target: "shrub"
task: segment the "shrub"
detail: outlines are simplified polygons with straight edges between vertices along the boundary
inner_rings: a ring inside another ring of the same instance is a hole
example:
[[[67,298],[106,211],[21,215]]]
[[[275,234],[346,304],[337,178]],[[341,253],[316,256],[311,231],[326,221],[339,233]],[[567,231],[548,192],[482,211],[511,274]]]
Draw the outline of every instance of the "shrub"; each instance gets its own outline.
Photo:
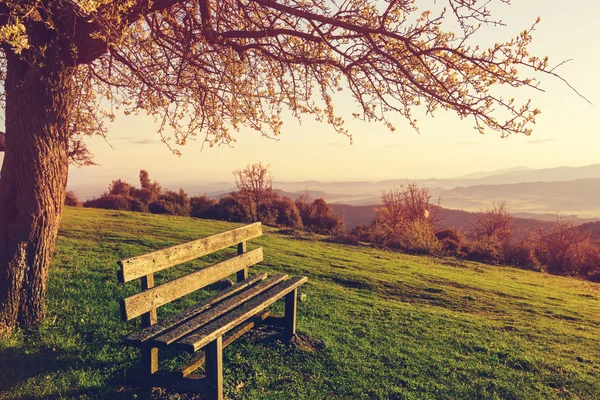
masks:
[[[274,206],[276,211],[276,223],[277,225],[293,229],[301,229],[303,226],[302,219],[299,211],[294,201],[287,197],[283,197],[275,202]]]
[[[436,238],[440,241],[441,249],[441,253],[445,255],[463,258],[467,256],[467,254],[470,250],[466,239],[462,233],[454,227],[439,231],[435,233]]]
[[[350,234],[357,238],[357,240],[364,242],[374,242],[373,237],[373,226],[361,225],[357,225],[351,230]]]
[[[158,214],[175,215],[175,209],[173,203],[169,201],[161,199],[150,203],[148,207],[149,211],[153,214]]]
[[[504,260],[503,245],[496,237],[485,237],[478,240],[472,241],[468,252],[466,258],[470,260],[496,265],[501,264]]]
[[[207,212],[207,218],[231,221],[232,222],[247,222],[247,217],[242,204],[238,200],[235,195],[231,195],[222,198],[212,207]]]
[[[198,218],[210,218],[211,212],[211,208],[217,204],[217,201],[212,199],[205,195],[195,196],[190,198],[190,216]]]
[[[130,210],[130,202],[128,198],[120,195],[103,194],[100,198],[88,200],[82,206],[92,208],[98,208],[114,210]]]
[[[335,243],[338,243],[348,245],[358,245],[360,240],[342,225],[332,230],[330,240]]]
[[[66,193],[65,204],[65,205],[70,206],[77,206],[80,204],[78,199],[74,192],[73,191],[69,191]]]
[[[406,225],[399,237],[395,240],[390,241],[390,245],[393,247],[398,246],[404,251],[415,254],[437,254],[441,252],[442,247],[434,232],[433,226],[428,221],[420,220],[414,220]]]
[[[325,234],[329,233],[343,225],[342,218],[336,215],[324,199],[319,198],[310,203],[301,198],[296,201],[296,205],[299,211],[302,221],[303,226],[307,229],[316,233]]]
[[[509,245],[504,247],[504,263],[508,265],[539,271],[541,268],[540,263],[536,255],[535,241],[533,239],[531,235],[527,234],[518,241],[509,243]]]
[[[165,214],[183,216],[190,216],[190,200],[186,192],[181,188],[178,193],[170,190],[160,195],[158,200],[151,203],[148,207],[151,213],[158,214]]]
[[[583,232],[574,225],[573,221],[564,221],[561,217],[557,217],[557,223],[547,232],[541,229],[537,229],[536,252],[540,261],[548,267],[548,272],[555,274],[570,275],[577,273],[585,261],[585,253],[582,244],[588,240],[589,236],[589,232]]]

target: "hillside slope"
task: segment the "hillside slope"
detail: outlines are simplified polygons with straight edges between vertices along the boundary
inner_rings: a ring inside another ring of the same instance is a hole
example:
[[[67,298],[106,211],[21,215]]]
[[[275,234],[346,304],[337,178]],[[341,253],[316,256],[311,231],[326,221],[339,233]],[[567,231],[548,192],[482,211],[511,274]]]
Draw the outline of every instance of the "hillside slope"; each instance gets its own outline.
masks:
[[[226,395],[234,399],[478,399],[600,399],[600,313],[600,284],[532,272],[473,263],[404,255],[365,247],[350,247],[324,242],[318,237],[289,237],[267,227],[264,237],[251,243],[265,248],[265,261],[255,270],[308,275],[307,300],[298,304],[298,325],[300,333],[325,342],[323,351],[309,352],[289,347],[262,335],[247,335],[224,351]],[[119,346],[123,338],[135,329],[137,321],[121,323],[117,300],[137,290],[134,284],[121,285],[116,282],[116,260],[233,228],[229,223],[123,212],[68,208],[63,219],[49,282],[48,317],[38,333],[18,333],[9,339],[0,338],[0,398],[144,398],[137,393],[136,351]],[[173,368],[182,358],[162,362],[162,367]],[[173,306],[160,308],[158,316],[174,312]],[[193,265],[183,265],[178,272],[191,269]]]

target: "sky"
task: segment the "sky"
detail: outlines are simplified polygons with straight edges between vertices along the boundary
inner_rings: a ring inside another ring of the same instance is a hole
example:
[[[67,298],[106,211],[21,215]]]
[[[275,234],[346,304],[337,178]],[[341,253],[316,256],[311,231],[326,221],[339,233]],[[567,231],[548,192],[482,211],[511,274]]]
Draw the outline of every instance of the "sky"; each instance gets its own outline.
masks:
[[[338,134],[328,125],[314,122],[306,117],[301,125],[294,118],[285,118],[282,133],[277,140],[268,139],[251,130],[243,129],[236,133],[236,145],[201,149],[201,141],[192,142],[182,148],[183,156],[173,156],[156,134],[157,126],[151,118],[143,116],[118,116],[115,122],[109,125],[108,143],[94,137],[88,143],[99,166],[70,169],[69,185],[75,187],[91,183],[108,185],[112,179],[123,178],[135,183],[140,169],[147,169],[152,177],[167,186],[198,182],[232,181],[232,171],[258,161],[271,165],[275,181],[321,180],[328,181],[440,178],[454,177],[473,172],[524,166],[538,168],[561,166],[578,166],[599,163],[600,134],[600,78],[599,25],[600,2],[589,0],[512,0],[512,6],[507,6],[496,0],[498,16],[506,23],[506,27],[485,30],[476,41],[484,45],[507,40],[532,24],[539,15],[542,20],[535,34],[530,53],[549,56],[552,66],[571,58],[572,60],[557,71],[595,105],[588,104],[558,79],[542,76],[543,94],[526,89],[516,93],[515,97],[522,102],[532,97],[534,105],[542,110],[531,137],[511,136],[502,140],[494,131],[482,136],[474,129],[472,119],[460,120],[456,114],[440,112],[433,118],[419,117],[420,134],[414,131],[401,117],[391,118],[398,130],[392,132],[380,124],[355,121],[349,116],[357,107],[345,98],[336,104],[353,136],[353,144],[344,136]],[[420,4],[433,3],[425,0]]]

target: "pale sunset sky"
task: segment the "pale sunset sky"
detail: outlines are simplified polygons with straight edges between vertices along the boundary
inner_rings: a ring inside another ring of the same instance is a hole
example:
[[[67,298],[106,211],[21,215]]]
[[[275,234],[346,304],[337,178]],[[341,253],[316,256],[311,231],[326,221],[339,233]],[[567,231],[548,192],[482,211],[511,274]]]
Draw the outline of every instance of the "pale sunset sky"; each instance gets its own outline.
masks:
[[[419,115],[421,134],[416,133],[401,117],[391,118],[397,128],[394,133],[377,123],[368,124],[352,120],[351,114],[357,107],[348,99],[343,98],[336,104],[338,113],[343,116],[354,139],[354,144],[350,145],[348,139],[335,133],[329,125],[317,123],[305,117],[301,126],[295,119],[287,118],[278,141],[270,140],[249,129],[243,129],[236,133],[237,142],[233,148],[225,146],[201,149],[201,141],[191,142],[182,149],[182,157],[174,156],[159,140],[153,119],[143,116],[120,116],[109,127],[108,140],[113,147],[98,139],[88,140],[99,166],[70,169],[70,187],[93,183],[108,184],[112,179],[121,178],[136,183],[139,169],[147,169],[152,177],[167,186],[193,182],[232,181],[231,171],[257,161],[270,164],[275,180],[286,181],[303,180],[378,180],[400,178],[452,177],[473,172],[523,166],[540,168],[564,165],[575,166],[600,163],[600,114],[598,110],[600,103],[600,22],[600,2],[592,0],[513,0],[511,7],[495,0],[496,17],[500,17],[508,26],[497,28],[486,28],[476,41],[484,45],[508,40],[533,23],[538,16],[543,20],[535,33],[531,54],[549,56],[552,66],[568,59],[574,59],[557,71],[595,105],[588,104],[562,82],[547,76],[540,76],[545,94],[526,89],[511,95],[524,102],[530,97],[542,112],[530,137],[514,136],[504,139],[494,132],[481,135],[473,129],[473,121],[468,119],[461,121],[455,114],[438,112],[434,119]],[[434,1],[421,1],[422,7]]]

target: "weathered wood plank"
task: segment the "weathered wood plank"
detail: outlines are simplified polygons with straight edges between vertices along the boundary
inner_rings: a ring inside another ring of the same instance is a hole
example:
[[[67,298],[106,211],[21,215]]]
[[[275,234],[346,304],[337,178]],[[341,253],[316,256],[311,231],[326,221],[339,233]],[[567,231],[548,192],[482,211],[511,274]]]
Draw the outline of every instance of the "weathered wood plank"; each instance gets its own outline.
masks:
[[[179,340],[175,343],[185,350],[195,352],[226,332],[230,330],[235,326],[250,318],[292,291],[307,281],[307,278],[303,276],[296,276],[281,283],[262,294],[252,299],[233,311],[214,321],[204,326],[194,333]]]
[[[263,260],[263,252],[261,247],[225,261],[215,264],[148,290],[129,297],[122,300],[123,304],[121,308],[123,320],[129,320],[151,310],[159,307],[181,297],[235,273],[240,270]]]
[[[257,323],[263,321],[270,316],[270,311],[265,311],[260,315],[237,327],[224,336],[223,343],[223,349],[224,349],[240,337],[255,327]],[[205,353],[201,350],[198,355],[194,357],[178,368],[176,372],[177,376],[185,377],[202,366],[205,362]]]
[[[189,261],[262,235],[262,231],[261,222],[252,224],[186,243],[135,257],[119,261],[121,269],[119,276],[120,282],[127,282],[158,271]]]
[[[234,296],[227,299],[204,312],[190,319],[186,322],[152,339],[151,343],[161,347],[165,347],[198,328],[207,324],[244,303],[266,291],[272,287],[287,279],[288,276],[284,274],[277,274],[245,290]]]
[[[205,367],[207,386],[207,400],[223,400],[223,376],[222,353],[223,347],[222,340],[222,336],[218,336],[206,346],[206,367]]]
[[[138,346],[142,343],[188,320],[194,316],[206,310],[215,304],[245,289],[262,280],[266,279],[267,273],[260,273],[221,291],[215,295],[195,305],[180,312],[161,321],[157,324],[137,332],[126,338],[124,342],[127,345]]]

